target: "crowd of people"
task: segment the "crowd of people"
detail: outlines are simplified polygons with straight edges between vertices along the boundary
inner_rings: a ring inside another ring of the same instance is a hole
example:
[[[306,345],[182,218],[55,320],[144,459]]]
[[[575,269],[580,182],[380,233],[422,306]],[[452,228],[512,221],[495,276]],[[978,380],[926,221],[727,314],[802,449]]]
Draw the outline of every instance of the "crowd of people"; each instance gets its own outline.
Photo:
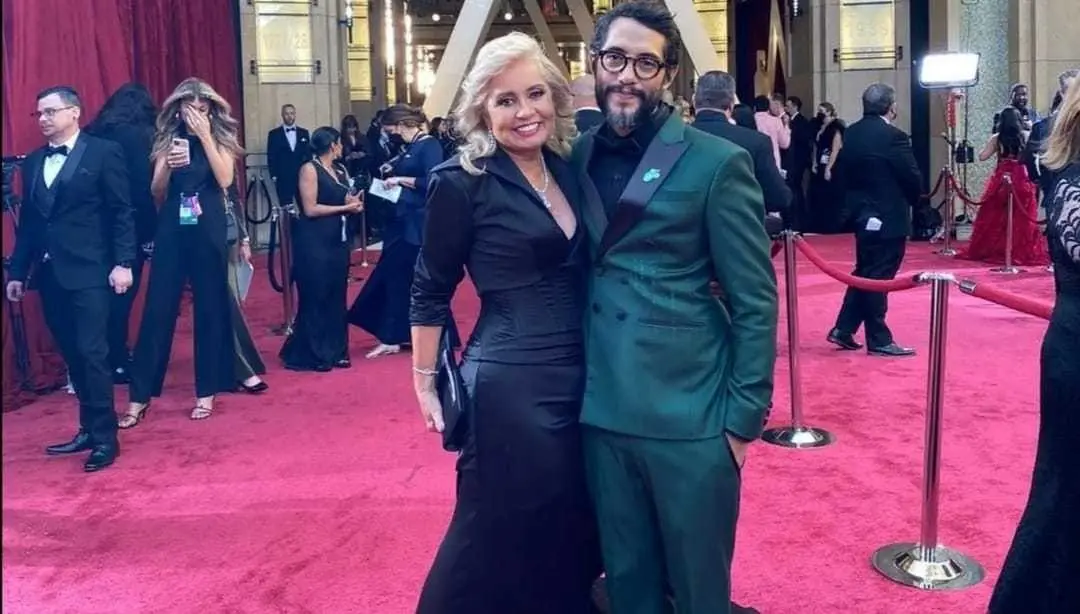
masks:
[[[282,108],[282,124],[268,134],[268,157],[280,200],[298,205],[292,236],[298,314],[278,357],[288,369],[323,372],[351,367],[349,326],[357,326],[377,339],[369,359],[411,349],[413,384],[424,423],[457,457],[457,503],[419,598],[420,614],[589,614],[597,611],[593,587],[602,575],[606,604],[614,614],[715,614],[750,610],[729,601],[741,475],[749,446],[761,435],[771,405],[777,338],[777,288],[768,235],[780,228],[852,228],[856,238],[856,276],[889,279],[899,270],[923,182],[906,134],[893,124],[899,107],[892,87],[873,83],[862,95],[864,117],[847,128],[825,102],[815,119],[803,118],[798,97],[761,97],[740,108],[731,74],[713,70],[697,78],[692,111],[667,102],[683,49],[669,10],[646,0],[620,3],[598,19],[590,52],[592,75],[569,84],[534,38],[515,32],[487,42],[465,77],[452,120],[432,119],[407,104],[383,109],[365,135],[354,117],[309,131],[297,126],[295,106]],[[139,426],[162,389],[183,292],[192,291],[195,358],[193,420],[210,418],[221,392],[263,393],[265,368],[244,321],[238,271],[252,256],[236,198],[236,166],[243,151],[230,105],[204,81],[188,78],[158,107],[140,85],[122,87],[83,131],[78,93],[60,85],[38,94],[37,117],[47,144],[29,155],[24,166],[24,201],[5,296],[16,302],[32,283],[42,296],[46,319],[69,368],[79,407],[79,431],[71,441],[46,449],[56,455],[89,451],[86,471],[106,469],[119,455],[118,429]],[[989,608],[996,614],[1059,612],[1076,601],[1078,464],[1068,444],[1080,396],[1080,92],[1072,75],[1061,80],[1060,103],[1045,120],[1023,113],[1017,99],[1002,113],[987,157],[998,154],[1001,172],[1021,173],[1026,151],[1045,195],[1049,233],[1038,241],[1055,265],[1058,299],[1043,351],[1039,450],[1029,502]],[[906,356],[885,325],[885,295],[850,289],[827,341],[847,350],[861,349],[853,334],[865,324],[867,351],[878,356]],[[369,214],[382,256],[351,307],[346,303],[349,256],[360,212]],[[460,345],[449,302],[467,274],[480,296],[480,314],[458,362],[448,350]],[[132,357],[128,358],[126,323],[142,265],[152,256],[145,307]],[[113,385],[129,385],[130,407],[117,418]],[[823,184],[803,195],[807,172]],[[447,383],[460,384],[463,396],[445,396]]]

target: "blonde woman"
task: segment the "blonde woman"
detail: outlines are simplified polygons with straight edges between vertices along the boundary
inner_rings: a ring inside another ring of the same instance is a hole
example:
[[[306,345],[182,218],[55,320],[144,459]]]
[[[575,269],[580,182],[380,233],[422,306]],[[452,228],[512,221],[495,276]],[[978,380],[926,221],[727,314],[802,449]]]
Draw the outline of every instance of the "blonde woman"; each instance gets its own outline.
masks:
[[[413,281],[411,311],[414,384],[424,421],[431,432],[447,429],[433,382],[440,333],[448,318],[450,299],[467,269],[481,299],[480,315],[464,353],[461,369],[469,405],[464,427],[443,436],[459,449],[456,509],[419,599],[418,614],[584,614],[591,611],[590,588],[600,570],[598,543],[585,483],[578,421],[585,378],[582,327],[584,305],[585,229],[579,221],[580,186],[565,159],[574,129],[572,98],[567,82],[532,37],[514,32],[485,44],[464,81],[455,115],[464,141],[457,156],[434,170],[427,193],[428,218]]]
[[[230,105],[205,82],[194,78],[183,81],[165,102],[158,118],[152,157],[154,168],[151,189],[160,211],[146,302],[134,353],[128,414],[120,419],[120,428],[130,428],[142,421],[153,397],[160,396],[168,364],[184,285],[190,283],[194,306],[195,402],[189,416],[193,419],[205,419],[213,413],[216,394],[235,389],[234,351],[230,311],[226,235],[227,203],[224,192],[233,181],[236,158],[243,152],[237,140],[238,121],[232,117]]]
[[[1042,346],[1040,396],[1040,426],[1030,496],[990,602],[990,614],[1053,614],[1075,610],[1080,601],[1080,511],[1080,455],[1076,451],[1075,436],[1080,416],[1080,86],[1074,82],[1067,90],[1053,126],[1043,163],[1056,177],[1056,183],[1047,196],[1049,246],[1056,282],[1056,303]]]

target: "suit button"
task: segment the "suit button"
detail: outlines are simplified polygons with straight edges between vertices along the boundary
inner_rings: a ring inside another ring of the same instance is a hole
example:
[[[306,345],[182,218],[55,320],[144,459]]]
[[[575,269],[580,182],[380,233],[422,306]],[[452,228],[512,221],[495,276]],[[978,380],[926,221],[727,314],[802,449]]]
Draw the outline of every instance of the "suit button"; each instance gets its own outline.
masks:
[[[627,316],[628,315],[624,312],[619,311],[616,315],[616,319],[619,321],[623,321],[626,320]]]
[[[592,309],[593,313],[599,314],[601,311],[599,304],[595,303],[592,304]]]

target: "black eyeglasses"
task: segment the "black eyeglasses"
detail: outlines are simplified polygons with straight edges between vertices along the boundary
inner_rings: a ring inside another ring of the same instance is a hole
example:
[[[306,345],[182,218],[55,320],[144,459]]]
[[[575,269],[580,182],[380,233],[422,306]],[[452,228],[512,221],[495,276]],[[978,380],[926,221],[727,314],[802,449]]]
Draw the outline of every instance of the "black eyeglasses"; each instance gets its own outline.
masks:
[[[41,111],[36,111],[31,113],[31,117],[35,119],[39,119],[43,116],[51,119],[58,113],[62,111],[71,109],[76,107],[73,105],[69,105],[57,108],[47,108]]]
[[[649,80],[656,76],[666,65],[662,60],[650,55],[631,57],[622,52],[613,50],[604,50],[596,53],[600,65],[606,72],[619,73],[623,71],[628,63],[632,64],[634,73],[640,80]]]

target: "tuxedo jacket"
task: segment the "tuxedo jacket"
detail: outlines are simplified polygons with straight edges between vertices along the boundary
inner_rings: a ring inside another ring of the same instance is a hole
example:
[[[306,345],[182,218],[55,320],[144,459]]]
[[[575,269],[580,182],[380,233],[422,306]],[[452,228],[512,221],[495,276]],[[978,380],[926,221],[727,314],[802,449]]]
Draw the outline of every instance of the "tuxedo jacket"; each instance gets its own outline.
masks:
[[[52,185],[46,188],[43,172],[45,147],[37,149],[28,156],[23,165],[23,198],[15,246],[11,259],[10,279],[25,281],[33,266],[48,259],[58,284],[64,289],[75,290],[107,285],[110,270],[119,263],[128,266],[135,260],[137,244],[130,193],[128,168],[121,147],[116,143],[83,133],[79,135]]]
[[[765,214],[761,190],[754,176],[750,155],[738,146],[688,126],[673,112],[650,142],[609,220],[598,189],[587,174],[595,151],[595,129],[576,139],[570,161],[582,177],[583,215],[590,246],[589,302],[585,323],[587,376],[581,420],[584,424],[635,437],[688,440],[718,437],[726,431],[751,441],[760,435],[771,399],[776,352],[777,286],[764,225]],[[717,279],[726,299],[714,298],[709,283]]]
[[[856,235],[885,239],[897,239],[911,234],[911,211],[922,195],[922,176],[914,157],[909,136],[879,116],[866,115],[845,130],[843,147],[837,155],[837,192],[844,194],[845,214],[856,223]],[[877,218],[883,223],[879,231],[866,231],[869,218]]]
[[[701,110],[696,116],[693,127],[718,137],[725,139],[746,150],[752,157],[754,174],[762,190],[766,212],[779,213],[786,216],[791,202],[792,193],[776,166],[771,141],[768,136],[755,130],[732,124],[724,114],[715,111]]]
[[[296,143],[295,150],[291,149],[283,126],[279,126],[269,131],[267,143],[268,166],[271,174],[280,190],[291,193],[295,192],[298,185],[298,178],[299,170],[303,163],[311,159],[310,138],[309,132],[304,128],[296,127]]]

